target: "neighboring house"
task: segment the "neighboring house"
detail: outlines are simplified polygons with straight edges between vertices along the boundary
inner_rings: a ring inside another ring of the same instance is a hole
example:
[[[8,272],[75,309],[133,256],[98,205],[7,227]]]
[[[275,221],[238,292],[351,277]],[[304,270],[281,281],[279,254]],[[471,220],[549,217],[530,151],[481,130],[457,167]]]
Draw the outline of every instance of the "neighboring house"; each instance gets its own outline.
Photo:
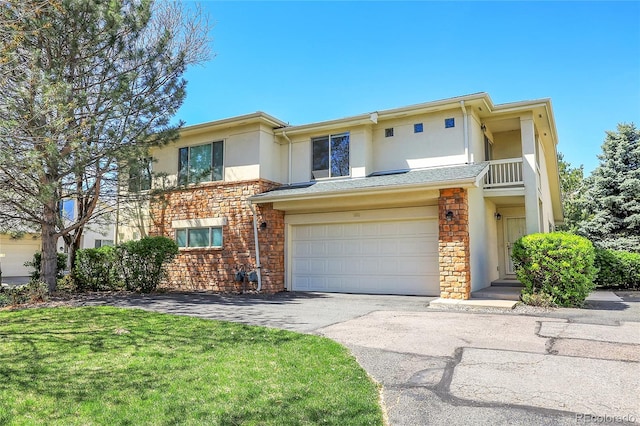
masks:
[[[181,253],[171,266],[168,284],[177,289],[237,290],[236,270],[256,267],[255,234],[259,242],[262,290],[269,292],[285,290],[429,295],[453,298],[470,298],[470,292],[490,285],[492,281],[515,276],[509,254],[514,241],[523,234],[550,231],[563,218],[556,155],[557,136],[550,99],[494,105],[486,92],[323,122],[292,126],[262,112],[186,127],[176,143],[152,151],[154,172],[161,172],[176,188],[149,206],[149,233],[176,239]],[[252,208],[256,209],[257,230],[254,234]]]
[[[24,266],[25,262],[32,262],[34,253],[41,251],[41,235],[32,231],[27,233],[0,234],[0,268],[3,281],[10,282],[12,278],[30,276],[31,268]],[[90,223],[84,230],[81,240],[80,248],[94,248],[114,244],[115,228],[114,224],[104,224]],[[62,203],[62,216],[71,221],[75,214],[75,204],[73,200],[67,200]],[[57,244],[59,253],[68,253],[68,248],[60,237]]]

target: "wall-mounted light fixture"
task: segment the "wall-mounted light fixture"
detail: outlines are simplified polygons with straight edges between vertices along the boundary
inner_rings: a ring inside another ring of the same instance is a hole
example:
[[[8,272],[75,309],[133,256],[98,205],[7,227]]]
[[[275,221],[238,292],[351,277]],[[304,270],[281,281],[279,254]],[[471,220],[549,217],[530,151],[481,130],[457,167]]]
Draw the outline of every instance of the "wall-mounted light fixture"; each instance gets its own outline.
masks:
[[[481,125],[481,129],[484,133],[486,130],[486,126],[483,122]]]
[[[497,212],[496,213],[495,211],[494,216],[496,220],[501,220],[502,218],[502,217],[501,213]]]
[[[445,215],[447,221],[451,221],[453,219],[454,215],[453,211],[449,210],[448,210]]]
[[[261,230],[265,230],[267,227],[267,223],[265,222],[261,222],[260,224],[260,228]]]

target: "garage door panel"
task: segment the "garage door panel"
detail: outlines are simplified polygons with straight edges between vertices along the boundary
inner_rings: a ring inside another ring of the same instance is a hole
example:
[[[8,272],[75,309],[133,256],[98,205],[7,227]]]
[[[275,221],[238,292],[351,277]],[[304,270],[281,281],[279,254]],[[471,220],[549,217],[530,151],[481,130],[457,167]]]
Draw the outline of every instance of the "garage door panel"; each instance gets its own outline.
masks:
[[[373,256],[378,254],[379,252],[379,242],[375,240],[371,240],[369,241],[362,241],[360,242],[361,246],[361,253],[366,256]]]
[[[327,270],[326,268],[327,273],[332,274],[341,274],[348,271],[345,267],[344,262],[345,264],[344,260],[340,259],[336,259],[330,258],[332,259],[327,259],[326,264],[327,262]]]
[[[406,220],[402,221],[300,225],[292,226],[292,289],[298,290],[364,293],[437,295],[439,291],[437,244],[437,220]]]
[[[344,249],[343,254],[346,255],[357,255],[361,254],[361,245],[360,241],[347,241],[343,242],[343,244]]]

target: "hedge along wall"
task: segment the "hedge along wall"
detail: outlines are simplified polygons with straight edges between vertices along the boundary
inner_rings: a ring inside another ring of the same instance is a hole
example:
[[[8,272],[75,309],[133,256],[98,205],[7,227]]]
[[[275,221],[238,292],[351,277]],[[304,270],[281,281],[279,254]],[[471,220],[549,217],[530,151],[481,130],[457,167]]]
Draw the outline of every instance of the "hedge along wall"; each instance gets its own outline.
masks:
[[[595,265],[598,269],[598,273],[595,282],[596,286],[603,287],[613,287],[621,289],[640,289],[640,253],[634,253],[596,248]]]

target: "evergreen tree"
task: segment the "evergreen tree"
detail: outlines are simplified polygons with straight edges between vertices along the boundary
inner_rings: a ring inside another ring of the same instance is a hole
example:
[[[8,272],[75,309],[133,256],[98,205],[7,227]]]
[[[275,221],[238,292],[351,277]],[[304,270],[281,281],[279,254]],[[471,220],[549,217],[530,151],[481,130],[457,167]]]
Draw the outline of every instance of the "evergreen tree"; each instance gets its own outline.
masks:
[[[87,223],[113,210],[118,196],[118,175],[128,175],[126,167],[137,159],[145,158],[149,147],[176,139],[178,126],[169,122],[184,100],[186,82],[182,77],[187,66],[201,62],[209,57],[208,22],[198,9],[186,8],[179,3],[156,2],[152,0],[4,0],[0,6],[0,205],[0,224],[28,224],[42,234],[41,276],[51,290],[55,289],[57,239],[62,237],[69,246],[71,260],[80,244],[83,230]],[[67,199],[75,200],[76,216],[71,220],[63,218],[61,205]]]
[[[617,125],[617,132],[608,132],[602,147],[602,154],[598,156],[600,164],[587,180],[586,207],[587,219],[580,225],[580,232],[591,239],[595,244],[605,248],[640,252],[640,133],[633,123],[629,124],[623,123]]]
[[[585,219],[584,208],[584,201],[585,185],[583,164],[578,167],[572,167],[570,163],[564,159],[563,153],[558,152],[558,167],[562,196],[562,200],[564,215],[564,223],[557,228],[560,230],[574,232],[578,230],[581,222]]]

